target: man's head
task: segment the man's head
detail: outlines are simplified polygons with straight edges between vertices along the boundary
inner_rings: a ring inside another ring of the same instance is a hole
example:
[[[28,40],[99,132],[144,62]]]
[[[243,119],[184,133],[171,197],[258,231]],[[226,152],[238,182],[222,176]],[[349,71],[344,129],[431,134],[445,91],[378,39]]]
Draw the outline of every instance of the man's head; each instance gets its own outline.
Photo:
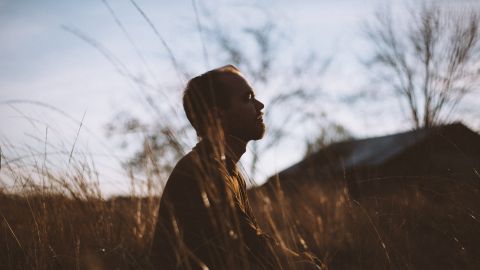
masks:
[[[198,137],[205,137],[212,132],[217,132],[220,128],[227,135],[231,135],[239,138],[245,141],[262,139],[265,129],[261,111],[264,105],[256,99],[252,88],[237,68],[231,65],[227,65],[207,72],[190,80],[184,92],[183,101],[183,105],[188,119],[197,132]]]

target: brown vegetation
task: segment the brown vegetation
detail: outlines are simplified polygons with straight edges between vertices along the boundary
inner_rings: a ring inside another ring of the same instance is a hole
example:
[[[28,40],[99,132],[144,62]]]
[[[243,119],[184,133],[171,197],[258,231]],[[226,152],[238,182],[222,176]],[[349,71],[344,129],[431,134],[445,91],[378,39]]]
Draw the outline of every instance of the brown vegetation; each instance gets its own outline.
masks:
[[[477,216],[480,211],[478,178],[471,181],[460,181],[454,178],[413,179],[396,179],[390,181],[386,188],[355,200],[350,199],[346,188],[339,186],[305,185],[292,191],[279,189],[273,194],[268,194],[263,190],[255,190],[251,192],[255,212],[263,228],[278,238],[283,245],[313,252],[331,269],[476,269],[480,264],[480,223]],[[33,193],[22,196],[2,194],[0,205],[2,220],[0,263],[4,269],[147,269],[147,254],[152,235],[158,198],[120,197],[106,200],[99,197],[76,199],[66,195]]]
[[[260,197],[255,202],[255,208],[260,223],[272,233],[290,245],[302,246],[317,255],[331,269],[477,269],[480,264],[480,223],[478,216],[480,205],[477,199],[480,194],[480,187],[477,179],[469,181],[462,179],[438,177],[426,178],[406,178],[398,177],[389,179],[375,179],[376,184],[365,187],[364,194],[357,200],[350,199],[346,188],[323,187],[319,185],[305,185],[292,192],[287,191],[273,195]]]
[[[48,194],[50,195],[32,194],[24,196],[2,194],[0,198],[0,206],[2,217],[2,232],[0,238],[1,247],[0,260],[3,269],[141,269],[141,264],[148,244],[153,232],[153,212],[151,207],[159,202],[153,198],[147,199],[131,197],[122,197],[105,200],[98,198],[91,198],[87,200],[70,198],[64,195]]]

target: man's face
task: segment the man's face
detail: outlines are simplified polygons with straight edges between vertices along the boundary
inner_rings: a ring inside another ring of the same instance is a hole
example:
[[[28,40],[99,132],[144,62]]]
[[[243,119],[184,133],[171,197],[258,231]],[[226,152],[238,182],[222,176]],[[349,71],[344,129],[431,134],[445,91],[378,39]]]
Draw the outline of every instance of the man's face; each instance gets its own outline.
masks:
[[[241,75],[233,73],[225,73],[223,78],[224,82],[228,89],[230,98],[229,101],[229,105],[225,111],[224,119],[225,121],[225,130],[228,135],[232,135],[245,141],[258,140],[263,137],[265,130],[265,125],[262,117],[263,113],[261,111],[265,105],[256,99],[252,88],[248,83]]]

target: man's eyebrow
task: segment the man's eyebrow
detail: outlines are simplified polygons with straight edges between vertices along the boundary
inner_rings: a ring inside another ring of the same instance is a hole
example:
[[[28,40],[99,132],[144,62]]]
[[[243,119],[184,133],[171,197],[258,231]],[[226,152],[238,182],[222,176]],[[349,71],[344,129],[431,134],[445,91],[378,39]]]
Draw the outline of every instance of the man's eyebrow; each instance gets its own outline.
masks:
[[[254,94],[253,90],[248,90],[250,91],[246,91],[243,95],[243,97],[249,98],[250,99],[255,97],[255,92]]]

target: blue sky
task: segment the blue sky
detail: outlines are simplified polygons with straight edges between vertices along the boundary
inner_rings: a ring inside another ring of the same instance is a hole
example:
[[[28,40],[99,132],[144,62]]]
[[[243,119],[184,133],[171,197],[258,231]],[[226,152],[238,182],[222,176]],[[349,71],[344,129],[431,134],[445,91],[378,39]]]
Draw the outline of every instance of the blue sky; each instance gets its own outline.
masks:
[[[121,32],[101,0],[73,1],[45,1],[23,0],[19,1],[0,1],[0,95],[0,137],[3,144],[9,143],[17,147],[18,152],[12,151],[8,153],[12,156],[34,149],[41,152],[45,145],[42,141],[46,136],[52,148],[68,150],[73,145],[82,117],[83,123],[78,138],[76,150],[93,153],[101,174],[102,186],[109,192],[127,190],[129,184],[118,164],[118,159],[123,159],[129,154],[118,149],[118,145],[105,137],[105,125],[117,112],[128,110],[148,118],[148,113],[139,106],[137,90],[93,47],[67,31],[63,27],[78,29],[109,50],[124,63],[134,74],[145,76],[151,83],[169,91],[165,102],[180,114],[180,92],[171,89],[179,88],[181,84],[172,68],[167,52],[128,0],[109,1],[145,58],[152,73],[160,76],[151,76]],[[314,49],[320,56],[335,55],[334,63],[324,80],[323,87],[333,95],[341,95],[368,85],[367,75],[357,60],[367,49],[360,32],[362,23],[369,18],[380,1],[372,0],[302,1],[204,1],[205,5],[219,14],[219,20],[227,22],[234,28],[245,22],[242,12],[244,6],[258,4],[274,15],[278,24],[286,33],[289,41],[283,47],[287,56],[303,50]],[[178,59],[189,59],[189,70],[193,75],[206,71],[202,56],[202,47],[195,23],[195,19],[191,1],[153,1],[137,0],[138,4],[144,9]],[[361,137],[392,133],[409,127],[407,122],[400,120],[398,108],[390,103],[391,110],[385,113],[385,106],[363,106],[352,108],[344,104],[326,104],[325,109],[338,121],[345,125],[357,136]],[[303,154],[303,143],[293,140],[266,154],[257,178],[258,182],[298,160]],[[29,103],[13,102],[20,100],[41,102],[64,112],[68,117],[50,109]],[[480,129],[480,123],[468,120],[474,128]],[[268,95],[257,89],[260,98],[268,99]],[[207,46],[210,56],[216,51]],[[216,60],[211,65],[224,64]],[[66,162],[64,155],[58,162]],[[256,20],[253,15],[249,20]],[[377,117],[366,117],[373,114]],[[249,159],[248,153],[245,162]]]

